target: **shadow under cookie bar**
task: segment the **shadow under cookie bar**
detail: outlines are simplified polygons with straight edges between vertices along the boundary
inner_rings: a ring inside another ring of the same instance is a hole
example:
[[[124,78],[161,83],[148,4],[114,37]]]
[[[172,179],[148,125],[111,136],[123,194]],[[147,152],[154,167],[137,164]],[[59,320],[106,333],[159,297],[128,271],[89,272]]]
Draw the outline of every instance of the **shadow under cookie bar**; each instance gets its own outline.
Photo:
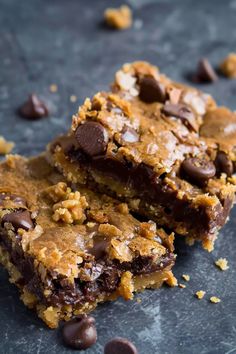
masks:
[[[95,308],[98,303],[122,296],[126,299],[132,299],[133,292],[147,288],[152,288],[160,287],[164,281],[175,286],[175,279],[171,271],[175,258],[173,251],[173,235],[168,236],[162,229],[156,229],[154,222],[142,223],[130,215],[126,204],[114,200],[106,196],[98,195],[84,188],[77,189],[73,186],[68,186],[63,180],[62,176],[50,167],[43,156],[27,160],[20,157],[10,156],[7,161],[0,165],[0,176],[1,180],[0,193],[0,261],[9,272],[11,281],[19,287],[23,302],[31,308],[35,308],[38,314],[46,323],[51,328],[57,327],[59,321],[69,319],[75,315],[88,312]]]
[[[205,249],[212,250],[217,233],[226,221],[233,203],[235,190],[233,155],[223,149],[214,138],[210,141],[204,132],[205,117],[207,117],[218,109],[213,99],[209,96],[195,89],[173,82],[148,63],[139,62],[125,65],[116,75],[112,88],[113,92],[96,94],[91,100],[87,99],[73,118],[71,130],[68,135],[52,143],[49,151],[53,162],[69,180],[84,184],[127,202],[131,210],[174,230],[179,234],[187,236],[188,241],[201,240]],[[225,160],[218,160],[224,152]]]

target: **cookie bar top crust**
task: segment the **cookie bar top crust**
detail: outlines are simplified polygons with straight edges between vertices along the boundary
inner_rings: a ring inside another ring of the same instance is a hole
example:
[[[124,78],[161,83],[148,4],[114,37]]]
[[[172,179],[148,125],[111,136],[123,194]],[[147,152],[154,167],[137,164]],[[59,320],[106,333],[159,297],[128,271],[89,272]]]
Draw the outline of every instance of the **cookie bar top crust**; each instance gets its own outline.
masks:
[[[73,184],[68,186],[60,175],[50,167],[43,156],[38,157],[28,160],[18,156],[9,156],[6,162],[0,164],[0,177],[1,181],[0,192],[0,247],[1,261],[10,272],[12,281],[18,285],[22,293],[22,299],[28,306],[35,307],[40,317],[51,327],[55,327],[60,319],[69,319],[72,315],[89,311],[96,306],[97,302],[113,299],[120,295],[127,299],[131,299],[133,291],[143,289],[147,287],[158,287],[165,281],[174,284],[174,278],[170,270],[174,263],[173,244],[173,235],[168,236],[162,229],[157,229],[154,222],[140,222],[130,215],[127,205],[104,195],[98,195],[82,187],[78,191]]]
[[[231,182],[234,169],[228,169],[224,163],[218,163],[219,157],[224,151],[227,158],[233,158],[215,141],[209,139],[204,132],[205,118],[218,109],[212,98],[196,89],[176,83],[159,73],[158,69],[145,62],[137,62],[132,64],[127,64],[117,72],[112,87],[112,92],[100,92],[91,99],[87,99],[73,118],[71,131],[68,135],[51,144],[50,151],[55,165],[61,169],[66,177],[82,184],[86,184],[127,201],[132,210],[153,219],[160,224],[173,228],[176,232],[192,238],[202,240],[205,248],[212,249],[213,242],[218,231],[225,223],[234,199],[235,187]]]

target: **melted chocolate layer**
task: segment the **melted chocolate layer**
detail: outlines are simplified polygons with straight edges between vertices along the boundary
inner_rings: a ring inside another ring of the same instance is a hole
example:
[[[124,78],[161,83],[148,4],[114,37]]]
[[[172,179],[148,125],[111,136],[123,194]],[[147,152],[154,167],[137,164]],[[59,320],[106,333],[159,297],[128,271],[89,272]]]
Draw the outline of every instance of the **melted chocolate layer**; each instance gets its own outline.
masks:
[[[204,236],[210,233],[215,233],[220,226],[223,226],[232,206],[233,200],[229,199],[222,200],[216,208],[210,210],[204,205],[195,208],[190,201],[185,198],[179,200],[177,197],[178,190],[171,189],[165,182],[162,175],[158,177],[152,169],[143,163],[138,165],[134,165],[129,162],[121,161],[117,159],[104,156],[100,156],[92,158],[87,155],[80,149],[71,144],[63,150],[69,160],[74,163],[78,163],[89,171],[91,169],[99,172],[118,181],[128,189],[137,191],[137,197],[141,198],[151,204],[163,207],[165,214],[170,216],[175,222],[182,222],[186,224],[189,229],[195,228],[197,233]]]
[[[97,259],[99,260],[86,261],[79,267],[83,269],[83,273],[91,280],[86,281],[79,278],[72,283],[65,278],[60,277],[60,275],[47,273],[46,277],[42,280],[37,269],[34,268],[34,263],[32,258],[23,252],[17,234],[14,248],[12,242],[8,238],[4,229],[0,229],[0,245],[6,249],[10,256],[10,260],[16,267],[22,275],[20,282],[21,285],[25,285],[30,292],[37,296],[40,302],[48,306],[52,305],[55,306],[69,304],[82,304],[86,302],[94,302],[98,296],[105,293],[110,294],[116,290],[119,285],[122,272],[127,270],[131,271],[133,275],[148,274],[159,270],[163,270],[174,262],[174,257],[173,253],[167,252],[165,256],[155,261],[153,257],[138,257],[134,259],[132,263],[127,262],[121,263],[116,260],[112,261],[104,257]],[[46,298],[44,294],[44,289],[51,290],[51,295]]]

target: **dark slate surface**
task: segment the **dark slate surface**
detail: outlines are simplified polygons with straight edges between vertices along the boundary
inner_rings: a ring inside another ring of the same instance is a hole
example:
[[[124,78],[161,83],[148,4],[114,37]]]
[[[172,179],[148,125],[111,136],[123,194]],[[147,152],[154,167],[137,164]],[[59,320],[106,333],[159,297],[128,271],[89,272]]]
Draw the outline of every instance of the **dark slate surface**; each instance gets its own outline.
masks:
[[[175,79],[184,81],[186,72],[194,68],[199,56],[207,56],[215,65],[230,51],[235,51],[236,35],[236,1],[198,1],[192,0],[166,1],[130,0],[129,4],[134,8],[135,25],[130,31],[118,32],[105,29],[101,24],[103,10],[110,5],[119,5],[121,1],[77,0],[0,0],[0,111],[1,135],[16,142],[15,152],[27,155],[32,155],[43,150],[46,143],[69,127],[71,115],[86,96],[106,88],[114,73],[122,63],[134,60],[145,59],[157,64],[162,70]],[[199,245],[189,248],[179,241],[177,245],[178,258],[174,273],[180,278],[181,274],[188,273],[192,277],[186,289],[176,289],[163,288],[159,291],[147,291],[140,295],[143,303],[119,301],[101,306],[93,313],[96,318],[99,337],[97,344],[86,353],[101,354],[106,341],[115,336],[124,336],[134,341],[141,354],[170,354],[174,353],[189,354],[202,353],[206,354],[236,353],[236,239],[236,210],[233,211],[230,221],[222,231],[213,253],[209,254],[200,249]],[[0,268],[0,353],[66,353],[71,352],[61,345],[57,331],[48,330],[35,314],[25,308],[18,298],[17,289],[8,283],[6,272]],[[52,113],[50,118],[35,122],[28,122],[18,117],[14,112],[32,90],[48,102]],[[203,86],[206,91],[213,94],[220,103],[236,109],[236,81],[222,78],[216,84]],[[227,257],[231,268],[225,272],[219,271],[214,265],[214,260],[220,257]],[[192,294],[201,288],[207,292],[205,300],[197,301]],[[223,301],[216,305],[209,303],[209,297],[213,295],[219,296]],[[54,94],[49,92],[49,86],[52,82],[58,85],[58,92]],[[70,103],[69,96],[75,93],[78,97],[78,103]]]

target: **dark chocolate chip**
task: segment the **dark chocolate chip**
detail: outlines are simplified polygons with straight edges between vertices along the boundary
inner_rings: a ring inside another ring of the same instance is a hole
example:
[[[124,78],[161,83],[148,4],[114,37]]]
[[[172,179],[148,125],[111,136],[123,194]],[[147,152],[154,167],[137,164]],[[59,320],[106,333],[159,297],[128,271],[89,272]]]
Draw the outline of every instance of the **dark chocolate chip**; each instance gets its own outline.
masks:
[[[76,349],[83,350],[88,348],[92,346],[96,342],[97,338],[97,333],[95,325],[95,318],[88,316],[81,316],[71,320],[65,324],[62,330],[62,337],[65,344],[70,347]]]
[[[218,80],[218,78],[217,74],[212,66],[209,61],[205,58],[204,58],[199,61],[196,75],[194,77],[195,80],[199,82],[214,82]]]
[[[215,176],[216,172],[215,164],[211,161],[207,161],[202,159],[194,158],[186,158],[188,159],[184,160],[181,166],[183,173],[193,181],[200,184],[204,183],[209,179]]]
[[[106,150],[107,145],[108,141],[108,134],[106,130],[100,123],[91,121],[88,121],[83,124],[79,125],[75,133],[75,136],[78,143],[82,150],[91,157],[104,154]]]
[[[33,228],[34,226],[33,222],[31,218],[30,212],[27,210],[18,210],[4,215],[2,219],[2,221],[3,223],[8,222],[6,223],[11,223],[16,230],[20,228],[24,229],[27,231]]]
[[[31,94],[28,99],[19,109],[19,113],[23,118],[32,119],[32,120],[42,118],[48,116],[48,109],[46,105],[34,94]]]
[[[220,150],[217,154],[215,161],[215,163],[216,169],[218,174],[223,173],[224,173],[228,176],[232,176],[234,168],[233,167],[233,163],[229,158],[225,152],[221,151]]]
[[[145,77],[140,80],[140,91],[139,96],[141,100],[147,103],[159,102],[163,103],[166,99],[166,94],[164,86],[152,77]]]
[[[139,137],[138,133],[134,130],[136,129],[130,128],[132,127],[125,126],[122,131],[121,134],[122,132],[122,139],[124,142],[133,143],[137,142],[139,139]]]
[[[104,354],[138,354],[137,350],[133,343],[128,340],[124,338],[117,337],[109,341],[105,346],[104,350]]]
[[[162,109],[162,111],[165,115],[170,116],[181,119],[184,123],[185,124],[195,131],[197,130],[196,125],[195,116],[191,108],[183,104],[176,104],[166,103]]]
[[[93,247],[89,249],[89,251],[95,258],[95,260],[97,260],[101,258],[105,257],[107,249],[109,244],[108,240],[101,238],[95,237],[93,243]]]

